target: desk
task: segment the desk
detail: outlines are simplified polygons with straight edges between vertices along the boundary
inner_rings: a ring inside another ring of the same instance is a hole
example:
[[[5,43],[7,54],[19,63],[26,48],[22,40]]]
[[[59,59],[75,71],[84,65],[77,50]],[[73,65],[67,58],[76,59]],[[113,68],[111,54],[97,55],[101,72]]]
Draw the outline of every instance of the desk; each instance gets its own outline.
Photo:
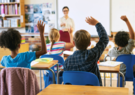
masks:
[[[128,95],[129,91],[127,88],[122,88],[112,87],[108,87],[92,86],[85,86],[69,85],[64,85],[53,84],[49,85],[49,86],[39,93],[36,95]]]
[[[118,73],[118,85],[120,88],[120,74],[123,78],[123,88],[124,86],[125,78],[123,74],[123,73],[120,72],[120,65],[119,65],[115,67],[99,66],[99,70],[100,72],[104,72],[104,87],[106,85],[105,78],[105,73]],[[112,79],[111,76],[110,79]],[[112,82],[112,80],[110,81]],[[111,84],[112,84],[113,83],[111,83]]]
[[[59,69],[58,62],[58,60],[54,60],[49,63],[41,62],[40,62],[36,64],[31,66],[31,69],[34,70],[40,70],[40,89],[42,89],[42,83],[41,74],[41,70],[50,70],[52,72],[53,76],[53,82],[55,85],[55,74],[53,70],[51,69],[50,68],[55,65],[57,65],[57,73]],[[0,65],[0,69],[3,69],[4,67]]]

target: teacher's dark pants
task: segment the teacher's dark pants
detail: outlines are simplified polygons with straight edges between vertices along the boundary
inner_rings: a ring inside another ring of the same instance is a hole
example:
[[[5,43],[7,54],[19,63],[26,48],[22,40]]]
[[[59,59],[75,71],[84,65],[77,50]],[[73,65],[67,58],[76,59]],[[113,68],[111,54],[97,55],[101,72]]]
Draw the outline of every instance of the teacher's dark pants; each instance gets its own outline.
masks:
[[[59,32],[60,34],[60,40],[58,41],[70,42],[70,38],[69,33],[68,31],[64,31],[60,30]],[[68,49],[69,51],[71,50],[69,49]]]

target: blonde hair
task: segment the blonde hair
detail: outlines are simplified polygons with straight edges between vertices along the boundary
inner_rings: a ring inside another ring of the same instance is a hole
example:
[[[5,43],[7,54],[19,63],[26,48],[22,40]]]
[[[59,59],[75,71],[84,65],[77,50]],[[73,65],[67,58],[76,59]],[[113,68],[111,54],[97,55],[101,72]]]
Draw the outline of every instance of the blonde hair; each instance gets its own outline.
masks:
[[[75,46],[80,50],[84,50],[87,49],[87,48],[90,44],[91,37],[89,33],[85,30],[78,30],[75,34],[73,38],[74,42],[75,42]]]
[[[60,36],[59,31],[57,29],[53,28],[52,28],[49,34],[49,38],[51,42],[51,44],[50,51],[51,51],[54,43],[59,40]]]

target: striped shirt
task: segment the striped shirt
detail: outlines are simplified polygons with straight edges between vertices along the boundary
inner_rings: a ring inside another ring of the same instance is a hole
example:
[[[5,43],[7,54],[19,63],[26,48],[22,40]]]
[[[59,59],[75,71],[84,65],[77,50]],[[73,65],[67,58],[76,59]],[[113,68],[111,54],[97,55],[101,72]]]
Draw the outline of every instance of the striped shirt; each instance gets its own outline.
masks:
[[[58,55],[62,57],[63,57],[63,52],[65,49],[65,42],[59,41],[60,42],[55,42],[53,45],[52,50],[50,52],[51,43],[47,44],[47,51],[49,54]]]

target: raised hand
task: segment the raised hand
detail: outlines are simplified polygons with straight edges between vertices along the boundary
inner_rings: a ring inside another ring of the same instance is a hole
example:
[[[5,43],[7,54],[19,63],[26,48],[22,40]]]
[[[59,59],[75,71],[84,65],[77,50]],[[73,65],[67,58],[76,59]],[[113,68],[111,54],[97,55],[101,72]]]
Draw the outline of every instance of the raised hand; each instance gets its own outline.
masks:
[[[37,26],[37,27],[39,31],[39,32],[44,34],[44,31],[45,25],[42,21],[38,21]]]
[[[92,16],[90,17],[86,17],[86,20],[85,21],[90,25],[95,25],[100,22],[98,21],[94,18]]]
[[[128,22],[128,17],[127,19],[126,15],[122,15],[124,16],[121,16],[121,19],[126,22],[127,20]]]

